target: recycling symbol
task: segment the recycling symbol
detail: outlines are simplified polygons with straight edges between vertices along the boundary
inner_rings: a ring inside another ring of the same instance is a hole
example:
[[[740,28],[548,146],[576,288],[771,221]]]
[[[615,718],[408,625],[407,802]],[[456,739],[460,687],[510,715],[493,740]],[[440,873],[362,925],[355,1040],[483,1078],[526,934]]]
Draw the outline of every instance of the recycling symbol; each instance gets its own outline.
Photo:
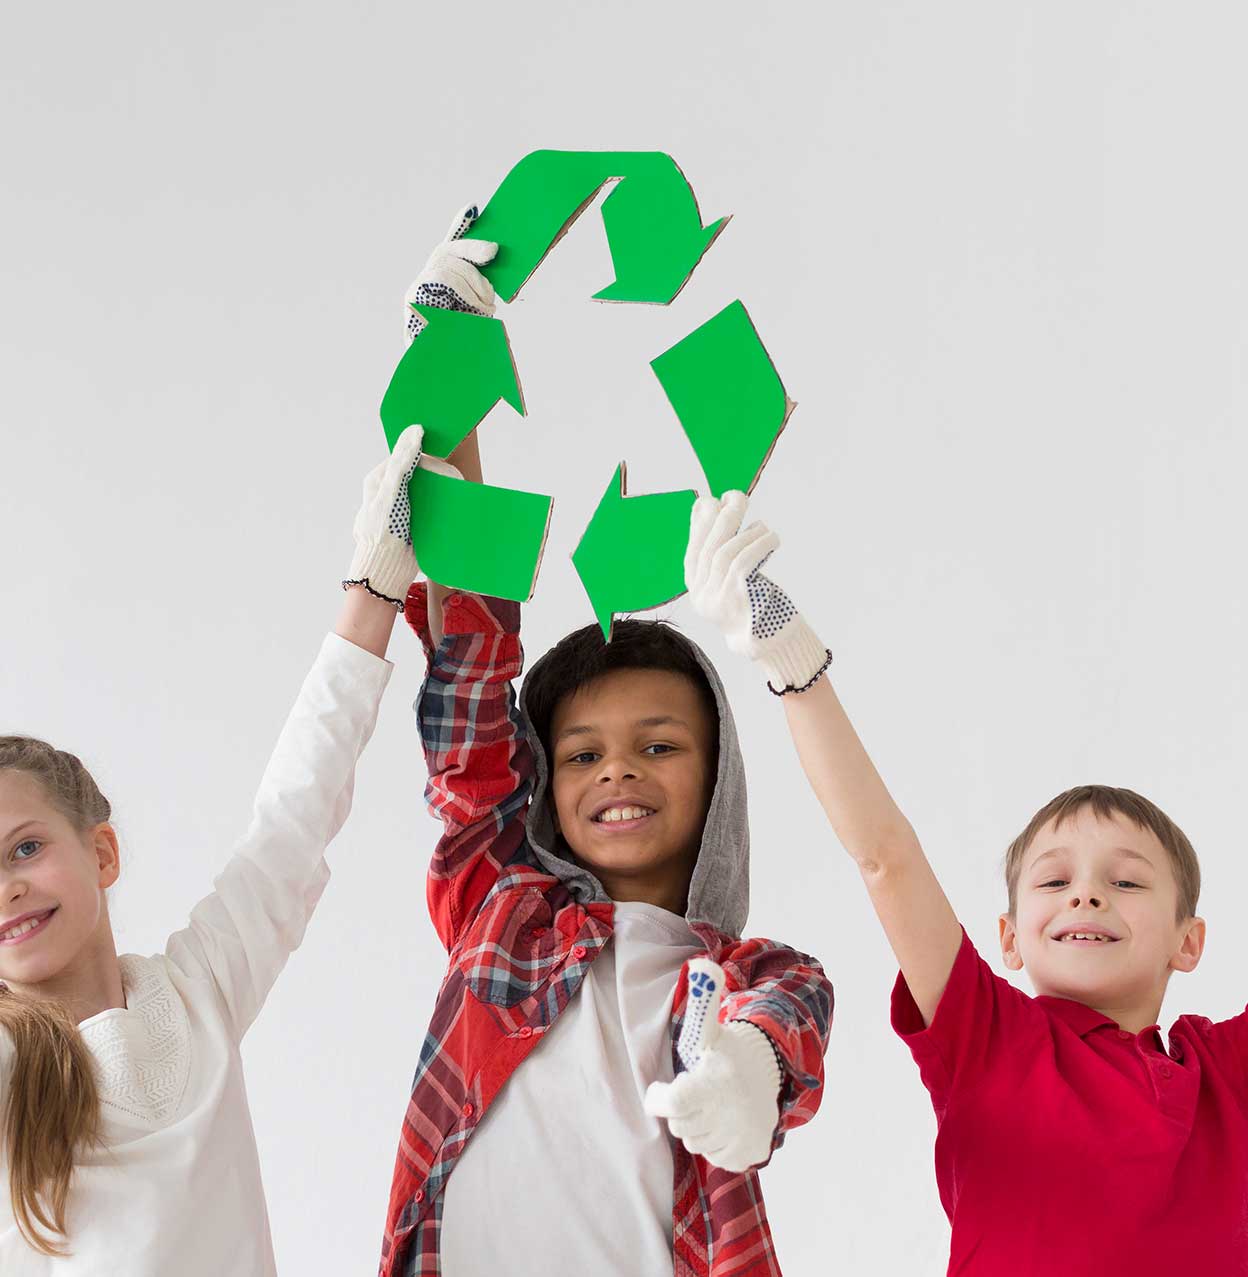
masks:
[[[692,190],[671,156],[657,152],[568,152],[546,150],[530,153],[509,172],[465,238],[497,241],[498,255],[482,269],[500,298],[510,303],[552,248],[607,183],[617,182],[601,209],[616,280],[595,294],[595,300],[669,305],[726,224],[726,216],[704,228]],[[794,408],[742,302],[737,299],[650,362],[715,497],[730,489],[752,490]],[[523,601],[532,595],[545,546],[553,502],[550,496],[461,481],[421,468],[411,478],[412,540],[417,559],[429,579],[470,592]],[[524,416],[526,409],[503,320],[416,305],[426,324],[399,362],[380,407],[389,447],[412,421],[422,424],[426,452],[444,458],[464,441],[500,399]],[[684,592],[683,562],[694,490],[628,496],[626,462],[621,461],[571,558],[606,638],[616,614],[656,608]]]

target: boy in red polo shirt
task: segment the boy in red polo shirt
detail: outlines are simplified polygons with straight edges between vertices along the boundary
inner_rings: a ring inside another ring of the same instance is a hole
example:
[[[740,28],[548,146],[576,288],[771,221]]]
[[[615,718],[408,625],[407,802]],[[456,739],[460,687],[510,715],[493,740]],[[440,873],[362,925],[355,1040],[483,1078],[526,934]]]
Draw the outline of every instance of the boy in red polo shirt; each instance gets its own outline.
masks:
[[[1200,869],[1188,839],[1157,806],[1129,790],[1087,785],[1060,795],[1038,811],[1008,851],[1008,910],[999,921],[1003,960],[1010,970],[1027,970],[1037,994],[1029,997],[993,972],[964,933],[914,833],[869,760],[825,675],[803,695],[784,697],[788,721],[804,769],[840,840],[856,862],[901,970],[893,995],[892,1024],[914,1054],[937,1115],[936,1168],[941,1199],[953,1229],[948,1273],[981,1277],[1097,1274],[1248,1274],[1248,1012],[1219,1023],[1183,1015],[1163,1042],[1156,1023],[1170,975],[1195,968],[1203,950],[1206,924],[1196,916]],[[734,650],[763,659],[776,634],[805,623],[760,568],[778,542],[761,524],[741,529],[746,498],[731,493],[695,505],[686,574],[695,607],[722,625]]]

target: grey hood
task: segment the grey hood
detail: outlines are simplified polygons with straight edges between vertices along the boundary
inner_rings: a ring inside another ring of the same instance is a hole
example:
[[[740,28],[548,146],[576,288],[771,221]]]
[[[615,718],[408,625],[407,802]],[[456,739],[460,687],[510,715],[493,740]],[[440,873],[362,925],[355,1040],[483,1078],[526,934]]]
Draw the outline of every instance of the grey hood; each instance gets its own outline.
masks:
[[[718,714],[718,761],[714,791],[707,812],[700,848],[690,886],[686,916],[689,923],[706,923],[730,937],[741,938],[749,911],[749,834],[745,772],[733,716],[717,671],[703,651],[683,634],[677,634],[701,666],[713,692]],[[535,756],[535,784],[526,824],[529,841],[543,868],[563,881],[574,898],[585,904],[610,900],[594,873],[573,861],[570,849],[557,832],[549,787],[549,765],[527,709],[526,686],[521,686],[520,707]],[[549,658],[549,653],[535,664],[534,672]]]

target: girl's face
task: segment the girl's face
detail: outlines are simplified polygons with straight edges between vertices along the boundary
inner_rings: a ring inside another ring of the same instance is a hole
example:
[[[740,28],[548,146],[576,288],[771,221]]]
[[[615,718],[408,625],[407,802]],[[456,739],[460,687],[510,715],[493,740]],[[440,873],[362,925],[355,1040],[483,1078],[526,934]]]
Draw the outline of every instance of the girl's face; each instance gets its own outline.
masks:
[[[20,994],[69,973],[80,959],[104,938],[111,940],[104,892],[118,877],[119,867],[116,834],[106,823],[80,834],[50,802],[38,779],[22,771],[0,771],[0,979]]]

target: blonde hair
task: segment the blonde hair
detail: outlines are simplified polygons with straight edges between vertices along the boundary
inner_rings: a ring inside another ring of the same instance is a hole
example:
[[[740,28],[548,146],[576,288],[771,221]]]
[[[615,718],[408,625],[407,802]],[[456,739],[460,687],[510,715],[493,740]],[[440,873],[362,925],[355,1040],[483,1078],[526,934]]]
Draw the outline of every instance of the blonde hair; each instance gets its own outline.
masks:
[[[1119,814],[1134,822],[1139,828],[1151,831],[1170,855],[1178,888],[1177,918],[1180,922],[1195,915],[1201,888],[1200,866],[1193,846],[1181,829],[1154,803],[1131,790],[1100,785],[1085,785],[1070,789],[1050,800],[1033,816],[1024,830],[1011,844],[1006,853],[1005,869],[1010,917],[1016,913],[1017,892],[1024,854],[1038,832],[1051,821],[1055,829],[1084,808],[1090,808],[1101,820]]]
[[[92,1059],[70,1013],[55,1003],[19,995],[0,983],[0,1029],[7,1030],[15,1047],[15,1062],[4,1103],[4,1132],[12,1209],[19,1230],[33,1248],[52,1257],[67,1253],[56,1237],[66,1238],[65,1213],[76,1151],[99,1141],[100,1106]],[[38,781],[50,803],[81,833],[110,818],[112,808],[78,758],[29,737],[0,736],[0,769],[27,773]]]

